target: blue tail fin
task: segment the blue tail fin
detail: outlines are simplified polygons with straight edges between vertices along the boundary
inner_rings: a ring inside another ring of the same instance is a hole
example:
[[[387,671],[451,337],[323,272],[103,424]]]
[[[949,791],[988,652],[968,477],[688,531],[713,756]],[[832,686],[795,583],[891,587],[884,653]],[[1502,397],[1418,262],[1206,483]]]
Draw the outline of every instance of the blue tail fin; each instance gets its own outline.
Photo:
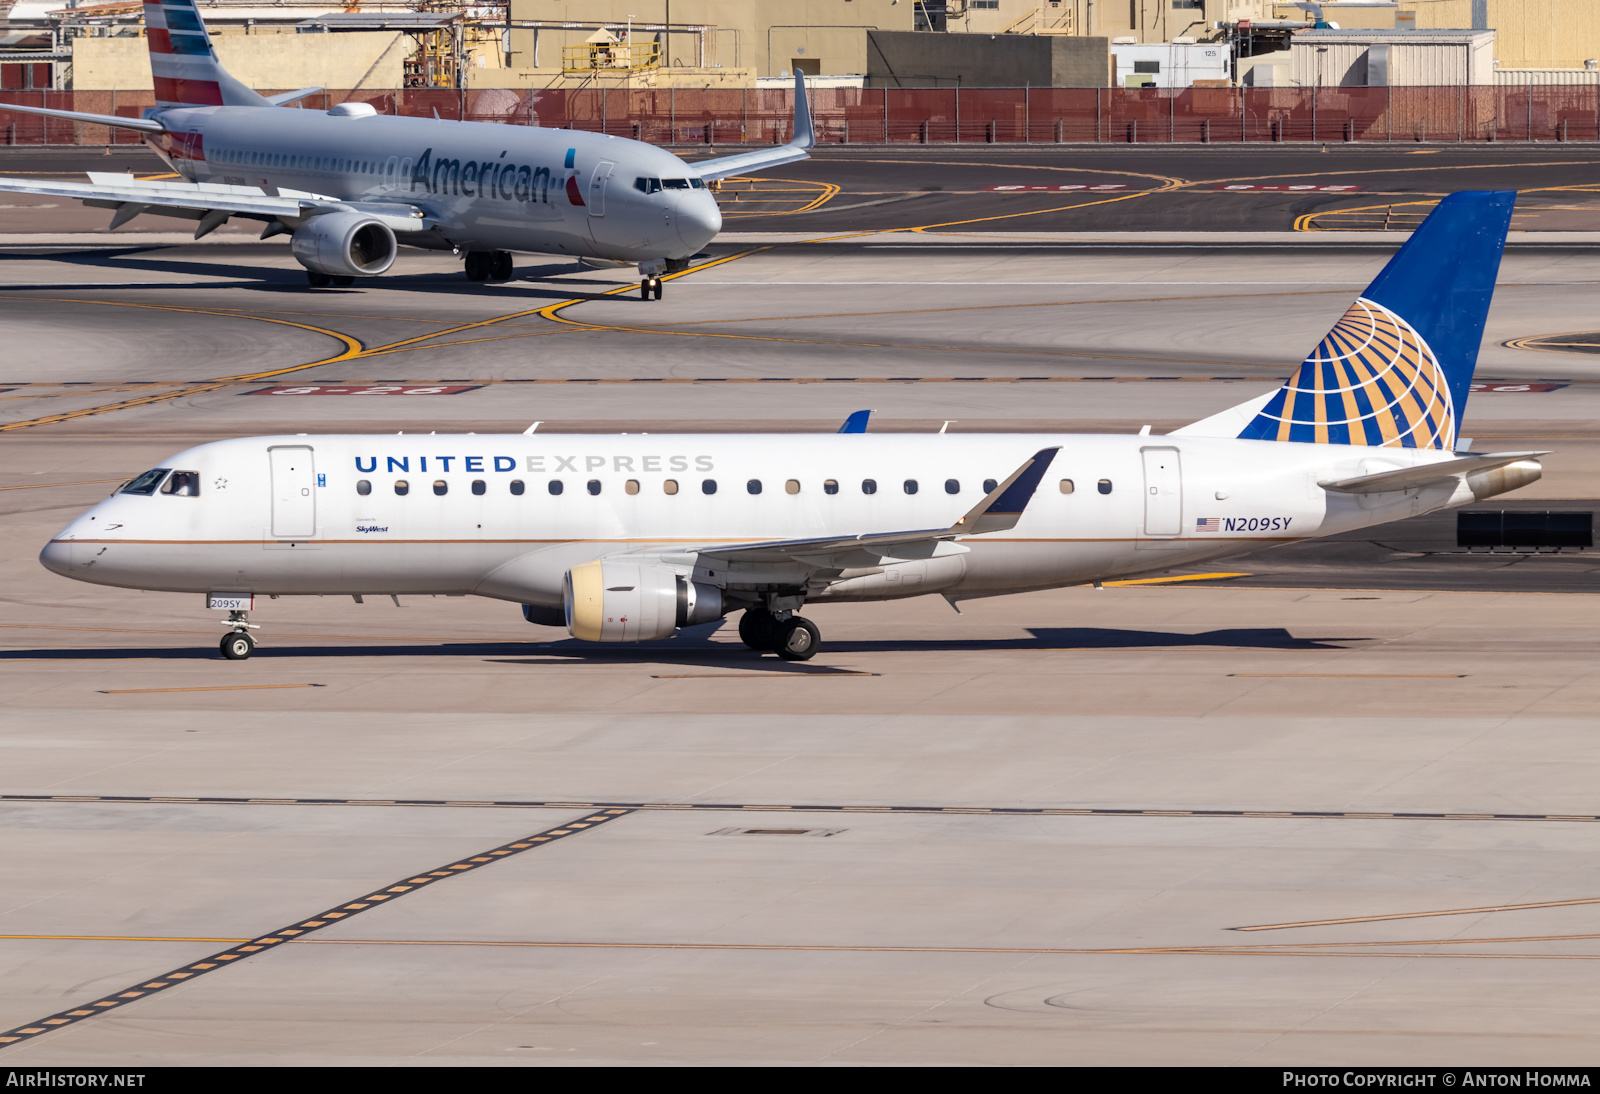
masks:
[[[1445,197],[1289,380],[1266,404],[1238,436],[1251,439],[1453,450],[1470,386],[1515,199],[1516,192],[1461,192]]]

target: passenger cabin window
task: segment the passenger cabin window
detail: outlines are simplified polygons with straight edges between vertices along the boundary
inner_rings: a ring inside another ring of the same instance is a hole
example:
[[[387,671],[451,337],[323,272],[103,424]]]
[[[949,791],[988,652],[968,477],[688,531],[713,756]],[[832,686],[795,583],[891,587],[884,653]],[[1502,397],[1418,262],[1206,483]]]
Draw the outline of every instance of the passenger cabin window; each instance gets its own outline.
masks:
[[[186,471],[180,470],[173,472],[161,489],[161,493],[175,496],[196,497],[200,492],[200,474],[196,471]]]
[[[676,495],[680,486],[676,480],[668,479],[663,482],[663,490],[666,495]]]
[[[484,480],[473,480],[471,484],[471,491],[473,495],[480,496],[486,494],[486,484]]]
[[[157,487],[170,470],[166,468],[157,468],[146,472],[138,476],[125,485],[120,492],[125,494],[150,495],[154,493]]]
[[[394,491],[396,495],[401,496],[407,495],[409,491],[409,485],[407,480],[396,480],[394,483]]]
[[[370,495],[371,491],[371,481],[363,479],[356,482],[356,490],[358,495],[365,496]]]
[[[1098,492],[1103,495],[1108,495],[1112,493],[1112,481],[1108,479],[1100,479],[1097,484]]]
[[[549,480],[548,487],[548,493],[553,496],[562,494],[563,490],[563,481],[558,479]]]
[[[918,491],[918,484],[917,480],[905,480],[903,484],[904,493],[908,495],[915,495]]]
[[[1060,493],[1065,494],[1072,494],[1075,490],[1075,486],[1073,480],[1069,479],[1061,479],[1059,485]]]
[[[448,490],[448,483],[444,480],[435,480],[432,485],[433,493],[437,496],[444,496]]]
[[[625,482],[625,493],[629,495],[638,495],[640,488],[639,481],[630,479]]]
[[[788,479],[785,484],[786,493],[792,495],[796,495],[800,493],[801,487],[799,480]]]
[[[944,485],[945,493],[953,495],[960,493],[960,485],[958,480],[954,479],[946,479]]]
[[[875,480],[871,479],[866,479],[862,481],[861,488],[863,493],[868,495],[875,494],[877,487]]]
[[[586,487],[589,494],[593,496],[598,496],[601,492],[602,486],[600,480],[592,480],[587,481]]]
[[[986,495],[994,491],[998,484],[997,480],[990,478],[983,481],[983,488],[985,495]]]
[[[747,481],[747,492],[752,495],[759,495],[762,491],[762,482],[758,479],[752,479]]]
[[[521,480],[512,480],[510,483],[510,493],[515,496],[520,496],[524,494],[525,490],[525,483]]]
[[[837,480],[829,479],[823,483],[824,493],[830,495],[836,495],[840,489]]]
[[[701,488],[704,495],[714,495],[717,490],[717,484],[715,480],[711,479],[702,480]]]

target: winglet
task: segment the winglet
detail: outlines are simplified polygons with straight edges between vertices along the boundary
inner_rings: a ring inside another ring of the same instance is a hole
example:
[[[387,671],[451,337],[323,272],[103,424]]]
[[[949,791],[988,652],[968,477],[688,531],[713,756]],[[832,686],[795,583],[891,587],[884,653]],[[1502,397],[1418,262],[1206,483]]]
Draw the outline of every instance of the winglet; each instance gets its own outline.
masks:
[[[1011,529],[1017,524],[1059,449],[1054,447],[1040,450],[1002,482],[977,505],[950,528],[951,532],[962,534],[976,534]]]
[[[797,66],[793,73],[795,81],[795,97],[793,127],[793,135],[790,144],[798,148],[811,149],[815,144],[815,137],[803,73]]]
[[[871,413],[871,409],[865,409],[852,412],[836,432],[840,434],[865,434],[867,426]]]

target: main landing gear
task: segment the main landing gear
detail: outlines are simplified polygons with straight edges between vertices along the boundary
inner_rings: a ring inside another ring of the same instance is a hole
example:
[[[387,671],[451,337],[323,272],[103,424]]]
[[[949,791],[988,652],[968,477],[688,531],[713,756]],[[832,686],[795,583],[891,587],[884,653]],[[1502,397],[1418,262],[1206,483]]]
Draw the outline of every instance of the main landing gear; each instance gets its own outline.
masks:
[[[496,251],[469,251],[465,259],[464,270],[466,278],[470,281],[480,282],[485,281],[500,282],[512,280],[514,273],[513,255],[509,251],[498,250]]]
[[[763,608],[751,608],[744,611],[739,621],[739,636],[748,647],[755,650],[775,652],[782,659],[792,661],[804,661],[812,658],[820,647],[820,631],[811,620],[785,612],[782,619]]]
[[[640,283],[641,300],[650,300],[653,293],[653,298],[658,301],[662,299],[663,279],[659,277],[643,278]]]
[[[255,629],[259,629],[259,625],[247,622],[248,612],[243,610],[232,610],[223,625],[232,629],[221,641],[219,649],[224,658],[230,660],[241,660],[249,658],[255,647],[255,641],[248,631]]]
[[[311,288],[323,288],[331,286],[338,287],[347,287],[353,285],[355,280],[354,276],[342,275],[332,275],[308,269],[306,273],[308,283]]]

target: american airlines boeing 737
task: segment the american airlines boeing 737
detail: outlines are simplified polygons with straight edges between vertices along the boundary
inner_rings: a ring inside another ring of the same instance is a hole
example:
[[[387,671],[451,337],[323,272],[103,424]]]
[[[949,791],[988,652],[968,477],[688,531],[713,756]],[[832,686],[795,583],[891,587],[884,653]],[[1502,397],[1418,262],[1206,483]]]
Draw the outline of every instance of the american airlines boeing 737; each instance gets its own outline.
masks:
[[[1511,191],[1447,196],[1282,387],[1167,435],[864,435],[857,418],[835,435],[522,435],[349,435],[252,437],[204,444],[173,455],[70,523],[42,549],[41,563],[64,576],[111,586],[206,594],[210,608],[229,611],[223,656],[250,656],[253,598],[265,595],[477,595],[520,603],[529,622],[565,627],[578,639],[616,643],[657,639],[742,609],[738,633],[749,646],[799,661],[818,650],[819,630],[797,612],[806,604],[943,594],[950,602],[1099,581],[1194,564],[1470,503],[1538,480],[1540,452],[1457,453],[1458,436],[1515,197]]]
[[[668,152],[639,141],[578,131],[379,115],[371,105],[348,101],[325,112],[280,108],[322,90],[314,87],[265,98],[230,76],[219,63],[194,0],[143,0],[157,105],[136,119],[3,103],[1,109],[135,130],[186,182],[140,180],[128,174],[90,173],[90,183],[50,183],[0,177],[0,190],[77,199],[113,211],[112,230],[145,212],[197,221],[196,240],[236,217],[266,222],[261,239],[286,233],[311,286],[343,285],[390,270],[400,244],[464,254],[467,279],[503,281],[513,277],[513,251],[569,255],[601,268],[638,265],[642,297],[661,299],[663,274],[680,269],[721,230],[721,215],[705,183],[806,158],[814,140],[802,77],[796,69],[793,138],[784,145],[689,164]]]

